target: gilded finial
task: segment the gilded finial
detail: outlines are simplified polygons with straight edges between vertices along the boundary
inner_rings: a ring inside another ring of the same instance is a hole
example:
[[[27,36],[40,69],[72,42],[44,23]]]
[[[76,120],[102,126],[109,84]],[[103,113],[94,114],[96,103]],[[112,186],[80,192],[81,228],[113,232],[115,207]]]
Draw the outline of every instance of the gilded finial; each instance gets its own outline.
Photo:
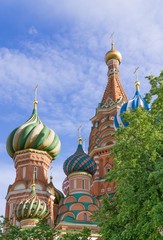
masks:
[[[81,134],[81,129],[82,125],[79,125],[78,132],[79,130],[79,138],[78,139],[80,145],[82,141]]]
[[[83,145],[83,150],[85,153],[85,140],[87,139],[83,139],[82,143]]]
[[[110,35],[111,43],[111,48],[113,51],[114,47],[114,43],[113,40],[114,32]]]
[[[138,80],[138,76],[137,72],[139,68],[139,66],[135,69],[134,74],[136,74],[136,80],[135,84],[136,88],[136,91],[139,91],[139,86],[140,84]]]
[[[35,94],[35,99],[33,103],[34,105],[35,110],[38,102],[37,99],[37,92],[38,84],[37,84],[34,90]]]
[[[52,174],[52,170],[53,166],[52,165],[50,169],[51,173],[50,178],[50,183],[52,183],[52,178],[53,180]]]

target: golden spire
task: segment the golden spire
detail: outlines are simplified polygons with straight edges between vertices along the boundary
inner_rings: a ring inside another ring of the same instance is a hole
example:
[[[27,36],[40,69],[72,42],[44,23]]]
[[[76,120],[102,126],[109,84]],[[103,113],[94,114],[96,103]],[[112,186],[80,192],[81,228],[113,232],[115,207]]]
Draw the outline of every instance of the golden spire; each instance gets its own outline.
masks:
[[[37,99],[37,90],[38,84],[37,84],[34,90],[35,94],[35,99],[33,103],[34,105],[34,109],[38,108],[36,107],[38,102]]]
[[[114,32],[110,35],[111,43],[111,50],[115,49],[114,48],[114,44],[113,40]]]
[[[87,139],[83,139],[82,143],[83,145],[83,150],[85,153],[85,140]]]
[[[82,142],[81,133],[81,129],[82,125],[79,125],[79,129],[78,127],[79,133],[79,138],[78,139],[80,145]]]
[[[32,183],[32,193],[35,193],[35,176],[36,170],[34,169]]]
[[[138,80],[138,76],[137,72],[139,68],[139,66],[135,69],[134,74],[136,74],[136,80],[135,84],[136,88],[136,91],[139,91],[139,86],[140,84]]]
[[[52,178],[53,180],[52,174],[52,170],[53,166],[52,165],[50,169],[51,173],[50,178],[50,183],[52,183]]]

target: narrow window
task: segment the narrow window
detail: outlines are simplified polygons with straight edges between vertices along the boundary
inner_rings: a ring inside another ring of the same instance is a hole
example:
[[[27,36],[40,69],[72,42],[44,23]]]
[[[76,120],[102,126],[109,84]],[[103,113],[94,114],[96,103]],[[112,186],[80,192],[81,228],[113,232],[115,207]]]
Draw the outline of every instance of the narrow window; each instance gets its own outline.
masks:
[[[9,208],[9,218],[10,218],[13,212],[13,203],[10,203]]]
[[[86,188],[85,187],[85,182],[86,181],[82,180],[82,189]]]
[[[87,215],[88,214],[84,213],[84,221],[87,221]]]
[[[76,178],[74,181],[74,189],[76,189]]]
[[[37,177],[37,167],[34,167],[34,176],[36,180]]]
[[[26,174],[26,167],[23,167],[23,178],[25,178]]]

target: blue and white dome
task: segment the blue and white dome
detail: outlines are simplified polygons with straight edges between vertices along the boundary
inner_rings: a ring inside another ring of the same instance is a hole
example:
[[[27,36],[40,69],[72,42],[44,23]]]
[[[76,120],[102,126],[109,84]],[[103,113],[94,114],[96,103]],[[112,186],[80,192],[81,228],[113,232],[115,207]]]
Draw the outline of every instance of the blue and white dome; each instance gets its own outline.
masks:
[[[150,106],[149,105],[146,101],[141,95],[139,89],[139,82],[136,82],[135,84],[136,88],[136,92],[134,98],[123,105],[118,111],[115,116],[114,121],[114,129],[116,130],[118,130],[116,129],[120,127],[121,124],[123,127],[127,127],[129,124],[128,122],[124,122],[123,119],[123,117],[121,116],[119,116],[125,112],[125,111],[130,110],[134,110],[134,109],[139,107],[140,106],[144,107],[147,111],[148,110]]]

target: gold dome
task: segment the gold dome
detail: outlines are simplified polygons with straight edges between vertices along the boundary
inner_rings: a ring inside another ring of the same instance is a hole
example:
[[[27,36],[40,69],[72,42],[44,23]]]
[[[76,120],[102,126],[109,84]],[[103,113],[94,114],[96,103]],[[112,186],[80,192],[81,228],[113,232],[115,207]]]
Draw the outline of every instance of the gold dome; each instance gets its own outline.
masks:
[[[108,60],[112,59],[116,59],[120,62],[118,63],[121,63],[122,57],[121,53],[119,51],[115,50],[113,46],[114,46],[114,44],[112,41],[111,46],[112,44],[112,49],[106,53],[105,57],[105,61],[107,65]]]

